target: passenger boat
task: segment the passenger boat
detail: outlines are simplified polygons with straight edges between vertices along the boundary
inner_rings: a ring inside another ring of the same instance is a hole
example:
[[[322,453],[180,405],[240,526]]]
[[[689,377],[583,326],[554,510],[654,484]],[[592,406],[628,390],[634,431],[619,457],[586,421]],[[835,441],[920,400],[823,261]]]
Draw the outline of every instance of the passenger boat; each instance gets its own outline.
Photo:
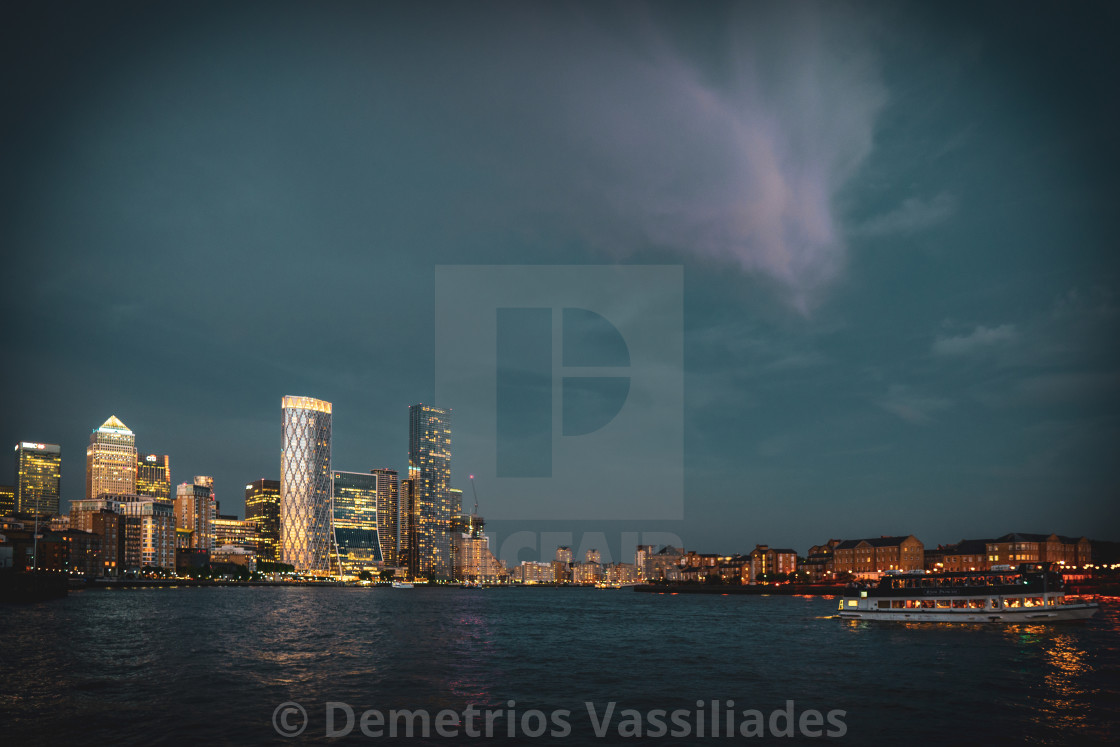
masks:
[[[1050,563],[1020,565],[1016,568],[998,565],[987,571],[927,573],[918,571],[904,572],[887,572],[874,587],[855,584],[849,585],[840,601],[838,617],[842,619],[923,622],[1009,623],[1077,620],[1090,618],[1100,609],[1098,604],[1067,595],[1062,575],[1052,569]]]
[[[414,584],[410,582],[404,581],[394,580],[392,583],[392,588],[407,589],[414,588]]]

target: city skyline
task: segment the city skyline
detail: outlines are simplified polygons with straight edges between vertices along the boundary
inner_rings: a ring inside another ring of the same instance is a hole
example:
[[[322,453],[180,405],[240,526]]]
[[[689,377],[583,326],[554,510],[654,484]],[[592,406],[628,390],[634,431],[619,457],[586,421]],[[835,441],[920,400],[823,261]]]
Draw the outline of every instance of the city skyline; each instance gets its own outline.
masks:
[[[915,533],[930,545],[957,541],[963,525],[986,537],[1015,529],[1117,538],[1115,438],[1120,428],[1120,259],[1113,250],[1117,234],[1115,10],[1109,5],[984,4],[965,15],[905,1],[891,4],[714,4],[702,9],[673,4],[443,7],[439,13],[385,5],[334,13],[293,4],[274,14],[202,3],[116,16],[77,3],[64,12],[31,6],[15,10],[3,38],[20,72],[5,83],[12,116],[4,119],[4,274],[0,443],[60,444],[62,503],[82,497],[88,431],[114,413],[136,433],[141,454],[169,455],[173,484],[211,474],[225,513],[242,513],[242,485],[278,477],[275,399],[302,391],[335,404],[333,469],[393,468],[407,482],[406,407],[420,401],[465,411],[472,403],[441,402],[434,382],[435,274],[438,266],[678,266],[683,278],[683,495],[680,521],[507,520],[487,514],[497,542],[516,533],[604,533],[616,547],[624,533],[670,532],[690,546],[730,552],[759,537],[782,547],[806,547],[836,536]],[[480,466],[456,461],[448,484],[463,487]],[[586,480],[600,485],[611,464],[589,465]],[[484,514],[492,486],[477,484]]]

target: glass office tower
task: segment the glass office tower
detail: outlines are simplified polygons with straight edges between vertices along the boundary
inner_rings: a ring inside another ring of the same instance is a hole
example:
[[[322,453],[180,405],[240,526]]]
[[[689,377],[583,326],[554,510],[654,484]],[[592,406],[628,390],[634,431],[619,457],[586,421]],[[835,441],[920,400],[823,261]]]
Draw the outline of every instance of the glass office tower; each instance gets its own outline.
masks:
[[[334,534],[336,541],[337,560],[342,578],[356,577],[361,571],[376,572],[380,570],[383,554],[378,531],[378,478],[377,474],[333,471]]]

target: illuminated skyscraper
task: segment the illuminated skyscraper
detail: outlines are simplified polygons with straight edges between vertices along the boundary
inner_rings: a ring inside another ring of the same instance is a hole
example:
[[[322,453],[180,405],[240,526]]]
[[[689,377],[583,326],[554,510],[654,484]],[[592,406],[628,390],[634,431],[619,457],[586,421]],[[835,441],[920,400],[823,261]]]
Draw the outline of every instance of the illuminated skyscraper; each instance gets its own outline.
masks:
[[[332,407],[331,403],[308,397],[284,396],[282,402],[282,441],[280,486],[281,490],[280,511],[281,561],[294,566],[297,572],[329,575],[331,566],[332,523],[331,502],[331,451]]]
[[[397,471],[389,468],[376,468],[370,471],[377,479],[377,502],[378,532],[384,563],[391,567],[398,565],[399,529],[400,524],[399,509],[399,479]]]
[[[61,456],[59,445],[27,442],[21,442],[15,447],[16,467],[16,480],[15,511],[22,513],[44,515],[55,515],[59,513],[60,479]]]
[[[92,432],[87,450],[86,498],[95,498],[103,494],[135,494],[135,488],[137,468],[137,451],[135,445],[135,435],[116,416],[112,416]]]
[[[362,571],[375,571],[380,569],[383,558],[378,531],[378,478],[377,474],[333,471],[334,532],[339,566],[343,577],[353,577]]]
[[[418,568],[412,570],[414,575],[448,579],[452,577],[451,539],[452,497],[449,489],[451,457],[451,410],[420,404],[410,406],[409,463],[409,476],[413,481],[413,495]]]
[[[277,561],[280,536],[280,482],[276,480],[269,480],[261,478],[245,486],[246,519],[256,524],[260,534],[260,540],[257,550],[258,560]]]
[[[171,480],[168,455],[147,454],[138,456],[136,484],[135,489],[136,494],[164,500],[172,501]]]

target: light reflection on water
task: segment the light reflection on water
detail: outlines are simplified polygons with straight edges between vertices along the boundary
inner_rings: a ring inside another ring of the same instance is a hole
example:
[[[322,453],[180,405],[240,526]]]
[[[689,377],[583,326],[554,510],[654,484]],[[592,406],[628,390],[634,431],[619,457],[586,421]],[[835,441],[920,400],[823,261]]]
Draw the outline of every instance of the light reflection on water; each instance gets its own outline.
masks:
[[[639,594],[612,590],[520,589],[477,591],[437,589],[186,588],[143,592],[83,592],[53,603],[0,607],[5,629],[0,648],[0,712],[5,744],[103,741],[117,743],[181,742],[172,735],[220,743],[253,743],[272,739],[272,709],[287,699],[306,704],[312,713],[328,701],[343,701],[363,709],[501,707],[511,698],[522,708],[567,708],[584,714],[584,701],[642,710],[688,708],[698,699],[734,699],[740,707],[773,710],[792,698],[801,708],[846,709],[851,742],[862,744],[944,741],[949,718],[953,733],[970,735],[964,742],[1061,744],[1108,743],[1120,714],[1120,602],[1106,602],[1100,618],[1084,623],[1013,625],[895,623],[833,620],[834,599]],[[564,744],[604,744],[581,732],[574,716],[575,733]]]

